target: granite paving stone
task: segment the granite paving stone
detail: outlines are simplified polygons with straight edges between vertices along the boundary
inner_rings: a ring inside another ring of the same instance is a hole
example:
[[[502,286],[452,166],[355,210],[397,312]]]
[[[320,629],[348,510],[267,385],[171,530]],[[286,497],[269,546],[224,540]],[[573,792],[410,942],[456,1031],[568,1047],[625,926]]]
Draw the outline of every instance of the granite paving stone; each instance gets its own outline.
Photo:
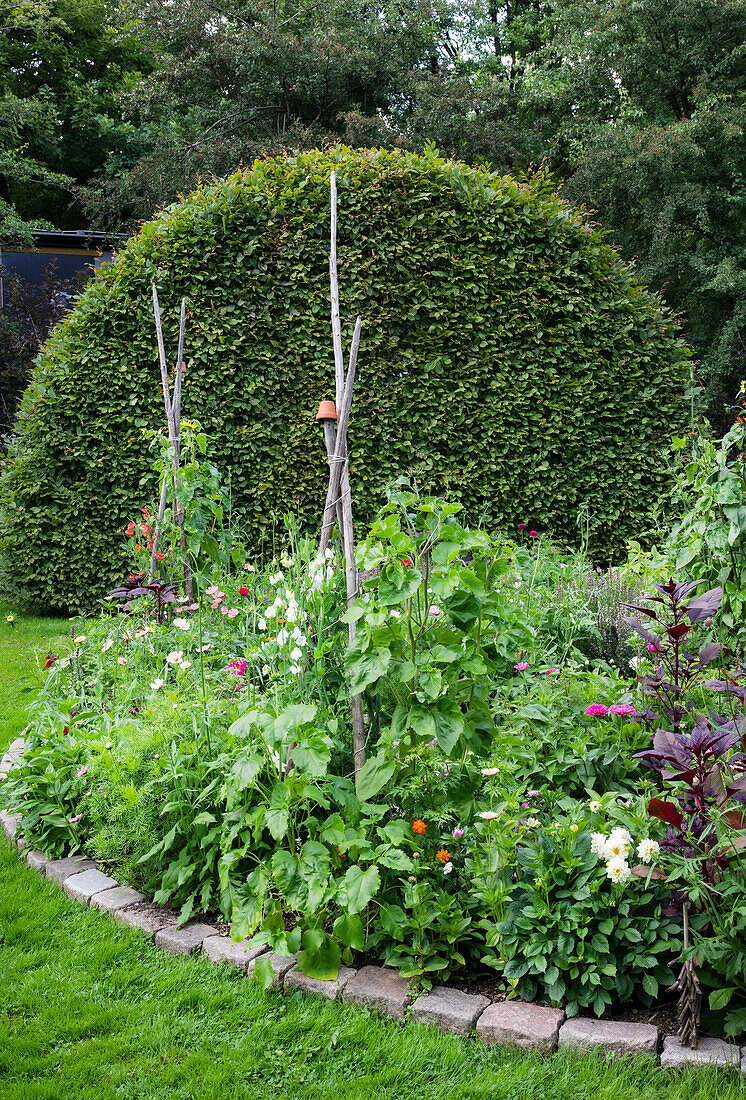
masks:
[[[68,878],[87,870],[97,869],[96,863],[92,860],[78,856],[55,860],[51,860],[45,865],[45,875],[61,884]]]
[[[701,1037],[697,1049],[692,1049],[682,1044],[678,1036],[667,1036],[664,1040],[661,1056],[661,1066],[669,1068],[682,1068],[688,1066],[703,1065],[740,1067],[740,1048],[717,1038]]]
[[[119,886],[112,888],[106,889],[93,895],[90,900],[91,907],[112,913],[147,901],[144,895],[131,887]]]
[[[73,875],[65,879],[62,885],[65,892],[74,899],[81,901],[87,905],[91,898],[96,894],[119,885],[117,881],[94,867]]]
[[[411,997],[408,987],[409,981],[393,969],[375,966],[364,966],[347,983],[341,998],[346,1002],[363,1006],[390,1016],[396,1019],[403,1019]]]
[[[286,990],[297,989],[322,996],[331,1000],[337,999],[351,978],[357,973],[356,969],[340,966],[337,978],[332,980],[323,980],[306,976],[297,966],[289,970],[284,979],[284,986]]]
[[[565,1015],[562,1010],[516,1001],[507,1001],[489,1005],[482,1014],[476,1024],[476,1035],[486,1043],[512,1044],[523,1048],[539,1050],[544,1053],[550,1053],[556,1049],[559,1030]]]
[[[179,928],[166,927],[156,933],[155,938],[156,945],[169,953],[191,955],[199,949],[206,938],[214,935],[216,930],[214,926],[203,923],[195,922],[186,924]]]
[[[128,927],[139,930],[148,937],[153,938],[157,932],[168,927],[176,928],[176,917],[170,912],[149,903],[144,903],[113,911],[115,918]]]
[[[44,872],[48,860],[46,856],[43,852],[36,850],[27,850],[24,856],[27,863],[32,867],[40,872]]]
[[[269,959],[273,971],[272,988],[277,990],[282,989],[285,975],[296,963],[297,955],[287,957],[271,953]],[[253,977],[256,962],[258,955],[247,963],[246,971],[249,977]]]
[[[470,994],[449,987],[435,986],[428,992],[417,998],[412,1007],[410,1017],[413,1021],[431,1024],[443,1031],[466,1035],[473,1031],[479,1017],[491,1002],[487,996]]]
[[[9,843],[14,844],[15,840],[21,818],[10,814],[5,811],[0,811],[0,824]]]
[[[252,960],[270,951],[266,945],[248,947],[246,940],[234,944],[230,937],[213,934],[203,941],[202,948],[205,956],[215,963],[225,963],[236,967],[245,971]]]
[[[659,1036],[658,1029],[652,1025],[632,1022],[619,1022],[588,1018],[577,1017],[567,1020],[562,1026],[559,1033],[559,1046],[570,1046],[583,1051],[601,1049],[617,1055],[632,1055],[643,1054],[655,1056],[657,1052]]]

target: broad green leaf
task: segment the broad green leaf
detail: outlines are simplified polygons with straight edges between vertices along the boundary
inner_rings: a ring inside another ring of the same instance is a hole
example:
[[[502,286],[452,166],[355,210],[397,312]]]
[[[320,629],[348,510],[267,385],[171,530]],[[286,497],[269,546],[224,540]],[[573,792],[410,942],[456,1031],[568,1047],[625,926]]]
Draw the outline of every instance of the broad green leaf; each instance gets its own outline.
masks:
[[[380,877],[377,869],[374,865],[364,871],[356,865],[349,868],[345,874],[340,892],[340,902],[347,910],[351,914],[359,913],[369,902],[379,889],[380,883]]]
[[[356,778],[356,793],[359,801],[369,801],[378,794],[393,776],[396,766],[395,761],[387,761],[382,751],[375,756],[369,758],[360,770]]]

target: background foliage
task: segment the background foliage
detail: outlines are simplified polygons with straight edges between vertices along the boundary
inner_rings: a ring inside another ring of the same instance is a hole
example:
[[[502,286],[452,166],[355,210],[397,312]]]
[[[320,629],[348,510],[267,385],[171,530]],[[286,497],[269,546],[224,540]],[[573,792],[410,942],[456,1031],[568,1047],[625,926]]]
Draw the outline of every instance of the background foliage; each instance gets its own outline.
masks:
[[[675,336],[673,321],[596,231],[545,190],[427,155],[337,150],[255,163],[251,171],[197,192],[149,224],[87,291],[52,337],[24,402],[13,463],[3,483],[2,541],[7,580],[13,591],[57,607],[80,607],[95,598],[123,564],[116,535],[156,485],[142,432],[163,419],[149,281],[158,282],[169,347],[176,347],[176,305],[182,293],[189,296],[184,407],[216,439],[216,465],[230,473],[232,497],[253,546],[272,538],[273,511],[296,510],[305,524],[317,523],[327,471],[314,409],[333,389],[327,277],[329,172],[336,167],[340,183],[340,271],[342,315],[348,323],[360,312],[364,321],[351,447],[357,513],[362,521],[373,514],[392,478],[414,469],[425,492],[448,487],[474,519],[482,514],[492,527],[521,521],[574,539],[578,506],[586,505],[590,542],[613,556],[658,493],[659,449],[681,421],[687,351]]]

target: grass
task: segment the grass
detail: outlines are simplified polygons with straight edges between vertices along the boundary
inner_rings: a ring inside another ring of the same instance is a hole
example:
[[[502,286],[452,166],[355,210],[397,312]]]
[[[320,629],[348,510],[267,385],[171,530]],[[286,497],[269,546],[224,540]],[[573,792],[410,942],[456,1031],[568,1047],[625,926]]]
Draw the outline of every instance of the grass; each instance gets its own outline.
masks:
[[[45,678],[44,659],[49,649],[69,641],[69,621],[64,619],[32,617],[22,614],[12,605],[0,599],[0,747],[4,747],[24,730],[26,722],[25,713],[28,705],[43,686]],[[12,622],[6,621],[10,615],[14,616]]]
[[[182,959],[163,954],[143,937],[76,903],[20,861],[3,839],[0,843],[0,1097],[4,1100],[115,1100],[253,1100],[259,1098],[331,1100],[375,1097],[380,1100],[728,1100],[745,1094],[735,1074],[709,1071],[674,1074],[652,1067],[647,1059],[623,1061],[559,1053],[549,1058],[484,1047],[477,1041],[442,1036],[423,1026],[403,1027],[341,1004],[321,1002],[298,993],[288,997],[263,993],[236,971],[214,967],[202,958]],[[2,715],[0,749],[24,727],[18,698],[30,699],[42,682],[32,655],[67,633],[65,621],[20,619],[9,632],[2,612],[2,699],[15,713]]]

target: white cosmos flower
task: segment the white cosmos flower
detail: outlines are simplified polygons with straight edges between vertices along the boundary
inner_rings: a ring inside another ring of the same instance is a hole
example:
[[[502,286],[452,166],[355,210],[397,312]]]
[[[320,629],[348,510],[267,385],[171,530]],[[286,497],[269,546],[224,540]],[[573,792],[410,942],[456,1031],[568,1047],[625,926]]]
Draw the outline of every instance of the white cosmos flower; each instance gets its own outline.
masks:
[[[611,859],[607,862],[606,871],[607,876],[613,883],[623,883],[629,880],[631,876],[631,871],[627,862],[623,858],[616,857]]]
[[[481,771],[482,775],[486,777],[491,777],[497,775],[500,770],[496,767],[491,767],[489,768],[482,768]]]
[[[182,660],[179,667],[184,671],[188,670],[191,666],[191,662],[187,660],[186,661]]]
[[[647,838],[640,840],[637,849],[637,853],[642,862],[648,864],[654,861],[659,852],[659,844],[657,841]]]
[[[127,658],[123,656],[119,656],[117,659],[117,663],[121,666],[123,666],[127,665]]]
[[[187,631],[191,629],[191,625],[189,621],[185,619],[181,618],[175,618],[172,625],[183,631]]]
[[[477,814],[482,819],[488,821],[494,820],[499,816],[497,812],[491,811],[482,811]]]
[[[528,828],[537,828],[541,826],[540,820],[535,817],[529,817],[525,823]]]
[[[166,660],[167,663],[174,665],[180,664],[183,658],[183,651],[179,650],[180,651],[172,651],[167,655]]]
[[[589,808],[590,812],[595,813],[599,812],[601,808],[601,802],[597,800],[591,800],[589,803]]]
[[[443,865],[443,874],[450,874],[453,869],[453,862],[449,861]]]
[[[164,686],[165,681],[161,678],[157,678],[152,682],[150,686],[153,691],[157,691]]]

